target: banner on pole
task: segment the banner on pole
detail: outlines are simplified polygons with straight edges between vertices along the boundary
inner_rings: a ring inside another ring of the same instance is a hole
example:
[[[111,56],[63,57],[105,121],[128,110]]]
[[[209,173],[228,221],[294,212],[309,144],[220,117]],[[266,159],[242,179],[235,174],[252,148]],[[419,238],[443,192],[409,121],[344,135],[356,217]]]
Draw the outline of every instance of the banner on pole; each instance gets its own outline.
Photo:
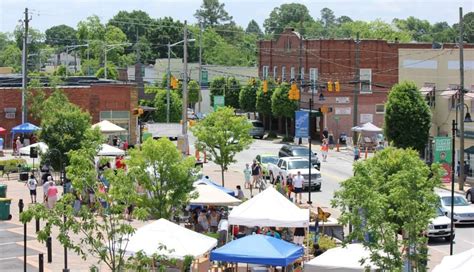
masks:
[[[213,96],[214,102],[214,111],[216,111],[218,107],[224,107],[225,105],[225,101],[224,96]]]
[[[295,137],[298,138],[308,138],[309,136],[309,112],[307,111],[296,111],[295,114]]]
[[[443,170],[443,174],[442,179],[445,184],[451,182],[452,170],[452,137],[435,137],[434,140],[435,144],[434,145],[434,162],[440,164]]]

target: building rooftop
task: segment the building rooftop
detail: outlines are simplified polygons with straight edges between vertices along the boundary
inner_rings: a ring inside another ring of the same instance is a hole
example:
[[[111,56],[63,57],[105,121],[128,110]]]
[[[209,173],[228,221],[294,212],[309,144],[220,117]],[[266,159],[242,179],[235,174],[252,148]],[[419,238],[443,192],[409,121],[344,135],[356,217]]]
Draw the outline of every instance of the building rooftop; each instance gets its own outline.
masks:
[[[61,82],[60,86],[89,86],[93,84],[127,84],[121,81],[101,79],[91,76],[71,76],[69,77],[65,77],[61,78]],[[18,88],[22,86],[22,78],[21,74],[10,74],[8,75],[0,75],[0,88]],[[40,82],[43,87],[49,87],[49,77],[39,77]],[[32,78],[27,79],[31,80]]]

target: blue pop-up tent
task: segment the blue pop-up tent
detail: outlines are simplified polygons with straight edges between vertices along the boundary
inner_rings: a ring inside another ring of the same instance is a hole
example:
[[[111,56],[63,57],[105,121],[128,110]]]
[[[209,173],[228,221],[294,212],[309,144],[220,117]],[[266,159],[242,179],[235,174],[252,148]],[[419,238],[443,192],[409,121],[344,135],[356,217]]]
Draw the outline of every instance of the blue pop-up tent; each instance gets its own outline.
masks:
[[[30,123],[27,122],[20,125],[16,126],[11,129],[11,131],[13,134],[30,133],[31,133],[41,129],[40,128]]]
[[[210,257],[211,261],[218,261],[236,263],[242,263],[259,264],[273,266],[286,266],[292,263],[303,255],[304,253],[303,247],[270,236],[260,235],[251,235],[233,241],[219,248],[212,251]]]
[[[209,179],[205,177],[204,177],[194,182],[194,185],[203,184],[204,184],[208,185],[213,186],[225,192],[230,195],[235,197],[235,193],[233,190],[229,189],[226,188],[219,185],[215,183]]]

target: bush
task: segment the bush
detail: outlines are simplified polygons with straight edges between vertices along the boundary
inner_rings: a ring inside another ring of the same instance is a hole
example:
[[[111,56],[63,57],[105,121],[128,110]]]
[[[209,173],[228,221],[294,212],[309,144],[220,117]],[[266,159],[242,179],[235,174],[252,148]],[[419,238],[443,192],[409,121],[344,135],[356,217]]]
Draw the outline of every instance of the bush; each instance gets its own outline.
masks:
[[[318,245],[319,244],[321,250],[325,251],[332,248],[336,247],[336,243],[335,240],[328,236],[324,235],[322,235],[319,239]]]
[[[267,135],[266,139],[273,139],[277,138],[277,134],[273,131],[270,131]]]
[[[292,136],[285,136],[284,138],[283,136],[282,142],[293,142],[294,141],[294,137]]]
[[[25,159],[10,159],[8,160],[4,160],[0,161],[0,166],[4,166],[4,172],[14,172],[18,171],[18,165],[26,165],[27,163]]]

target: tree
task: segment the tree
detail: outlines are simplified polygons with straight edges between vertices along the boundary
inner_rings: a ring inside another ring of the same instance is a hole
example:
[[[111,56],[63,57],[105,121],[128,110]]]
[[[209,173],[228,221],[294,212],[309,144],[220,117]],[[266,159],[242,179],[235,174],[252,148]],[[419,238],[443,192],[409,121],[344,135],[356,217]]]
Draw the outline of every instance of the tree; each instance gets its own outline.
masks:
[[[457,35],[455,29],[449,26],[450,25],[446,22],[436,22],[432,27],[432,37],[433,41],[437,42],[450,43],[455,43]]]
[[[410,33],[415,41],[422,42],[432,42],[431,33],[431,26],[428,20],[421,20],[410,15],[407,19],[399,19],[397,18],[393,19],[393,22],[397,28],[403,31]]]
[[[333,29],[335,28],[336,24],[336,18],[333,11],[331,9],[327,8],[323,8],[320,12],[321,13],[321,17],[320,22],[322,23],[324,30],[323,34],[325,38],[326,37],[330,37]]]
[[[20,71],[21,68],[22,52],[15,44],[7,44],[0,52],[0,66],[7,67],[12,67],[16,72]]]
[[[226,86],[226,79],[223,77],[215,77],[210,83],[210,94],[211,106],[215,105],[214,104],[213,97],[216,96],[220,96],[224,95],[225,90]]]
[[[394,29],[392,25],[386,23],[380,20],[370,21],[372,22],[358,21],[354,21],[345,23],[338,27],[335,31],[335,36],[340,38],[344,38],[355,37],[358,32],[361,38],[370,39],[383,39],[391,41],[397,40],[401,42],[410,42],[412,38],[411,34],[405,31]]]
[[[348,23],[353,21],[350,17],[346,16],[341,16],[337,18],[336,21],[336,22],[339,26],[345,23]]]
[[[347,241],[361,241],[371,252],[370,260],[383,271],[401,271],[405,255],[400,252],[401,248],[412,248],[416,250],[408,250],[408,259],[418,264],[419,271],[426,269],[422,263],[427,260],[427,238],[423,235],[435,214],[439,199],[433,190],[441,183],[440,167],[436,163],[430,169],[414,150],[407,150],[390,147],[361,163],[356,163],[353,177],[341,183],[341,189],[336,192],[332,205],[340,209],[342,213],[339,220],[342,225],[353,225],[353,230],[347,237]],[[400,240],[397,234],[402,231],[406,239]]]
[[[262,88],[261,88],[257,91],[256,100],[256,108],[257,112],[266,116],[268,116],[269,124],[269,135],[271,135],[272,131],[272,98],[274,91],[275,90],[277,86],[276,82],[272,79],[269,79],[268,81],[267,79],[268,89],[267,93],[264,93]]]
[[[80,21],[77,26],[77,33],[78,43],[83,44],[89,43],[89,48],[80,48],[81,54],[81,58],[86,60],[87,56],[87,49],[89,51],[90,58],[103,59],[104,39],[106,31],[106,27],[101,23],[100,19],[97,15],[93,15],[86,18],[86,20]]]
[[[265,32],[274,36],[279,34],[283,32],[285,28],[291,25],[303,23],[308,22],[314,22],[314,20],[309,13],[308,9],[305,5],[297,3],[292,3],[290,4],[283,4],[278,7],[274,8],[267,19],[265,19],[264,24]]]
[[[256,110],[256,102],[257,92],[259,89],[260,85],[260,81],[254,79],[250,79],[247,84],[241,90],[239,96],[239,101],[240,109],[241,109],[246,112],[255,112]]]
[[[186,206],[192,194],[194,178],[193,176],[194,172],[195,159],[192,157],[183,157],[173,143],[166,138],[155,140],[148,138],[142,145],[140,149],[134,149],[130,152],[131,158],[127,163],[130,174],[147,193],[140,198],[142,205],[148,209],[154,218],[165,218],[170,220],[181,212],[181,207]]]
[[[70,164],[67,169],[67,177],[71,180],[74,193],[67,193],[59,200],[53,209],[49,210],[43,205],[34,205],[21,214],[21,221],[25,223],[30,221],[34,218],[39,219],[46,224],[37,234],[38,240],[45,242],[48,237],[52,236],[52,228],[59,228],[57,238],[61,244],[75,252],[85,260],[91,255],[107,265],[111,271],[124,271],[127,264],[132,263],[134,258],[125,259],[125,254],[128,243],[126,239],[135,231],[134,227],[127,221],[123,211],[131,205],[138,205],[134,210],[134,216],[141,220],[146,219],[148,212],[139,206],[139,196],[136,189],[135,177],[120,169],[116,171],[109,169],[103,173],[104,177],[108,184],[108,189],[105,193],[98,188],[104,183],[97,181],[97,173],[94,160],[102,140],[98,129],[94,130],[88,128],[86,132],[80,149],[69,152]],[[77,213],[73,208],[77,197],[83,192],[93,191],[95,196],[102,200],[105,204],[95,201],[90,209],[84,204]]]
[[[217,25],[226,23],[232,21],[232,16],[229,15],[225,9],[225,3],[220,4],[218,0],[203,0],[201,7],[195,12],[194,16],[205,28],[209,27],[213,27]]]
[[[248,34],[253,34],[260,38],[263,37],[263,33],[260,27],[256,21],[252,19],[249,23],[245,31]]]
[[[147,12],[140,10],[134,10],[132,11],[120,11],[109,20],[108,25],[112,25],[119,28],[126,35],[128,42],[135,42],[142,37],[147,37],[151,31],[151,26],[154,20],[151,18]]]
[[[61,25],[53,26],[45,31],[45,43],[51,46],[58,47],[64,47],[68,45],[77,45],[78,43],[77,38],[77,34],[75,29],[69,26],[63,24]]]
[[[227,171],[228,167],[231,163],[235,162],[234,158],[237,153],[247,148],[251,144],[253,140],[249,133],[252,126],[245,116],[236,116],[233,109],[229,107],[219,107],[216,111],[211,113],[204,119],[191,128],[194,135],[197,139],[196,144],[197,149],[202,150],[211,154],[213,161],[221,167],[222,182],[222,186],[224,186],[224,172]]]
[[[412,148],[421,153],[424,149],[429,137],[429,132],[431,125],[431,113],[430,109],[414,82],[403,82],[393,86],[389,94],[385,109],[384,131],[387,138],[395,147],[404,148]]]
[[[200,88],[199,83],[194,80],[191,80],[188,85],[188,101],[192,108],[194,109],[196,103],[198,103],[200,99],[200,92],[201,92]]]
[[[152,117],[153,121],[158,122],[166,122],[167,108],[167,90],[156,87],[150,86],[145,86],[145,93],[154,93],[155,95],[152,106],[157,109],[152,113]],[[182,118],[182,100],[176,90],[170,90],[170,122],[179,122]]]
[[[107,66],[107,79],[111,79],[115,80],[118,79],[118,72],[114,64],[110,63],[108,63]],[[96,77],[99,78],[105,78],[105,70],[102,66],[101,68],[99,68],[95,74]]]
[[[277,117],[281,117],[285,118],[285,135],[288,140],[288,118],[293,118],[298,105],[297,101],[293,101],[288,98],[288,94],[291,86],[287,83],[283,83],[278,87],[276,88],[273,94],[271,99],[272,107],[271,106],[273,115]]]
[[[470,43],[474,43],[474,12],[468,12],[463,16],[464,36],[464,41]],[[457,23],[453,28],[457,30],[456,33],[459,33],[459,28]]]
[[[225,92],[225,105],[228,106],[232,107],[236,109],[240,108],[239,101],[239,96],[241,88],[240,82],[234,77],[230,77],[226,79]]]

